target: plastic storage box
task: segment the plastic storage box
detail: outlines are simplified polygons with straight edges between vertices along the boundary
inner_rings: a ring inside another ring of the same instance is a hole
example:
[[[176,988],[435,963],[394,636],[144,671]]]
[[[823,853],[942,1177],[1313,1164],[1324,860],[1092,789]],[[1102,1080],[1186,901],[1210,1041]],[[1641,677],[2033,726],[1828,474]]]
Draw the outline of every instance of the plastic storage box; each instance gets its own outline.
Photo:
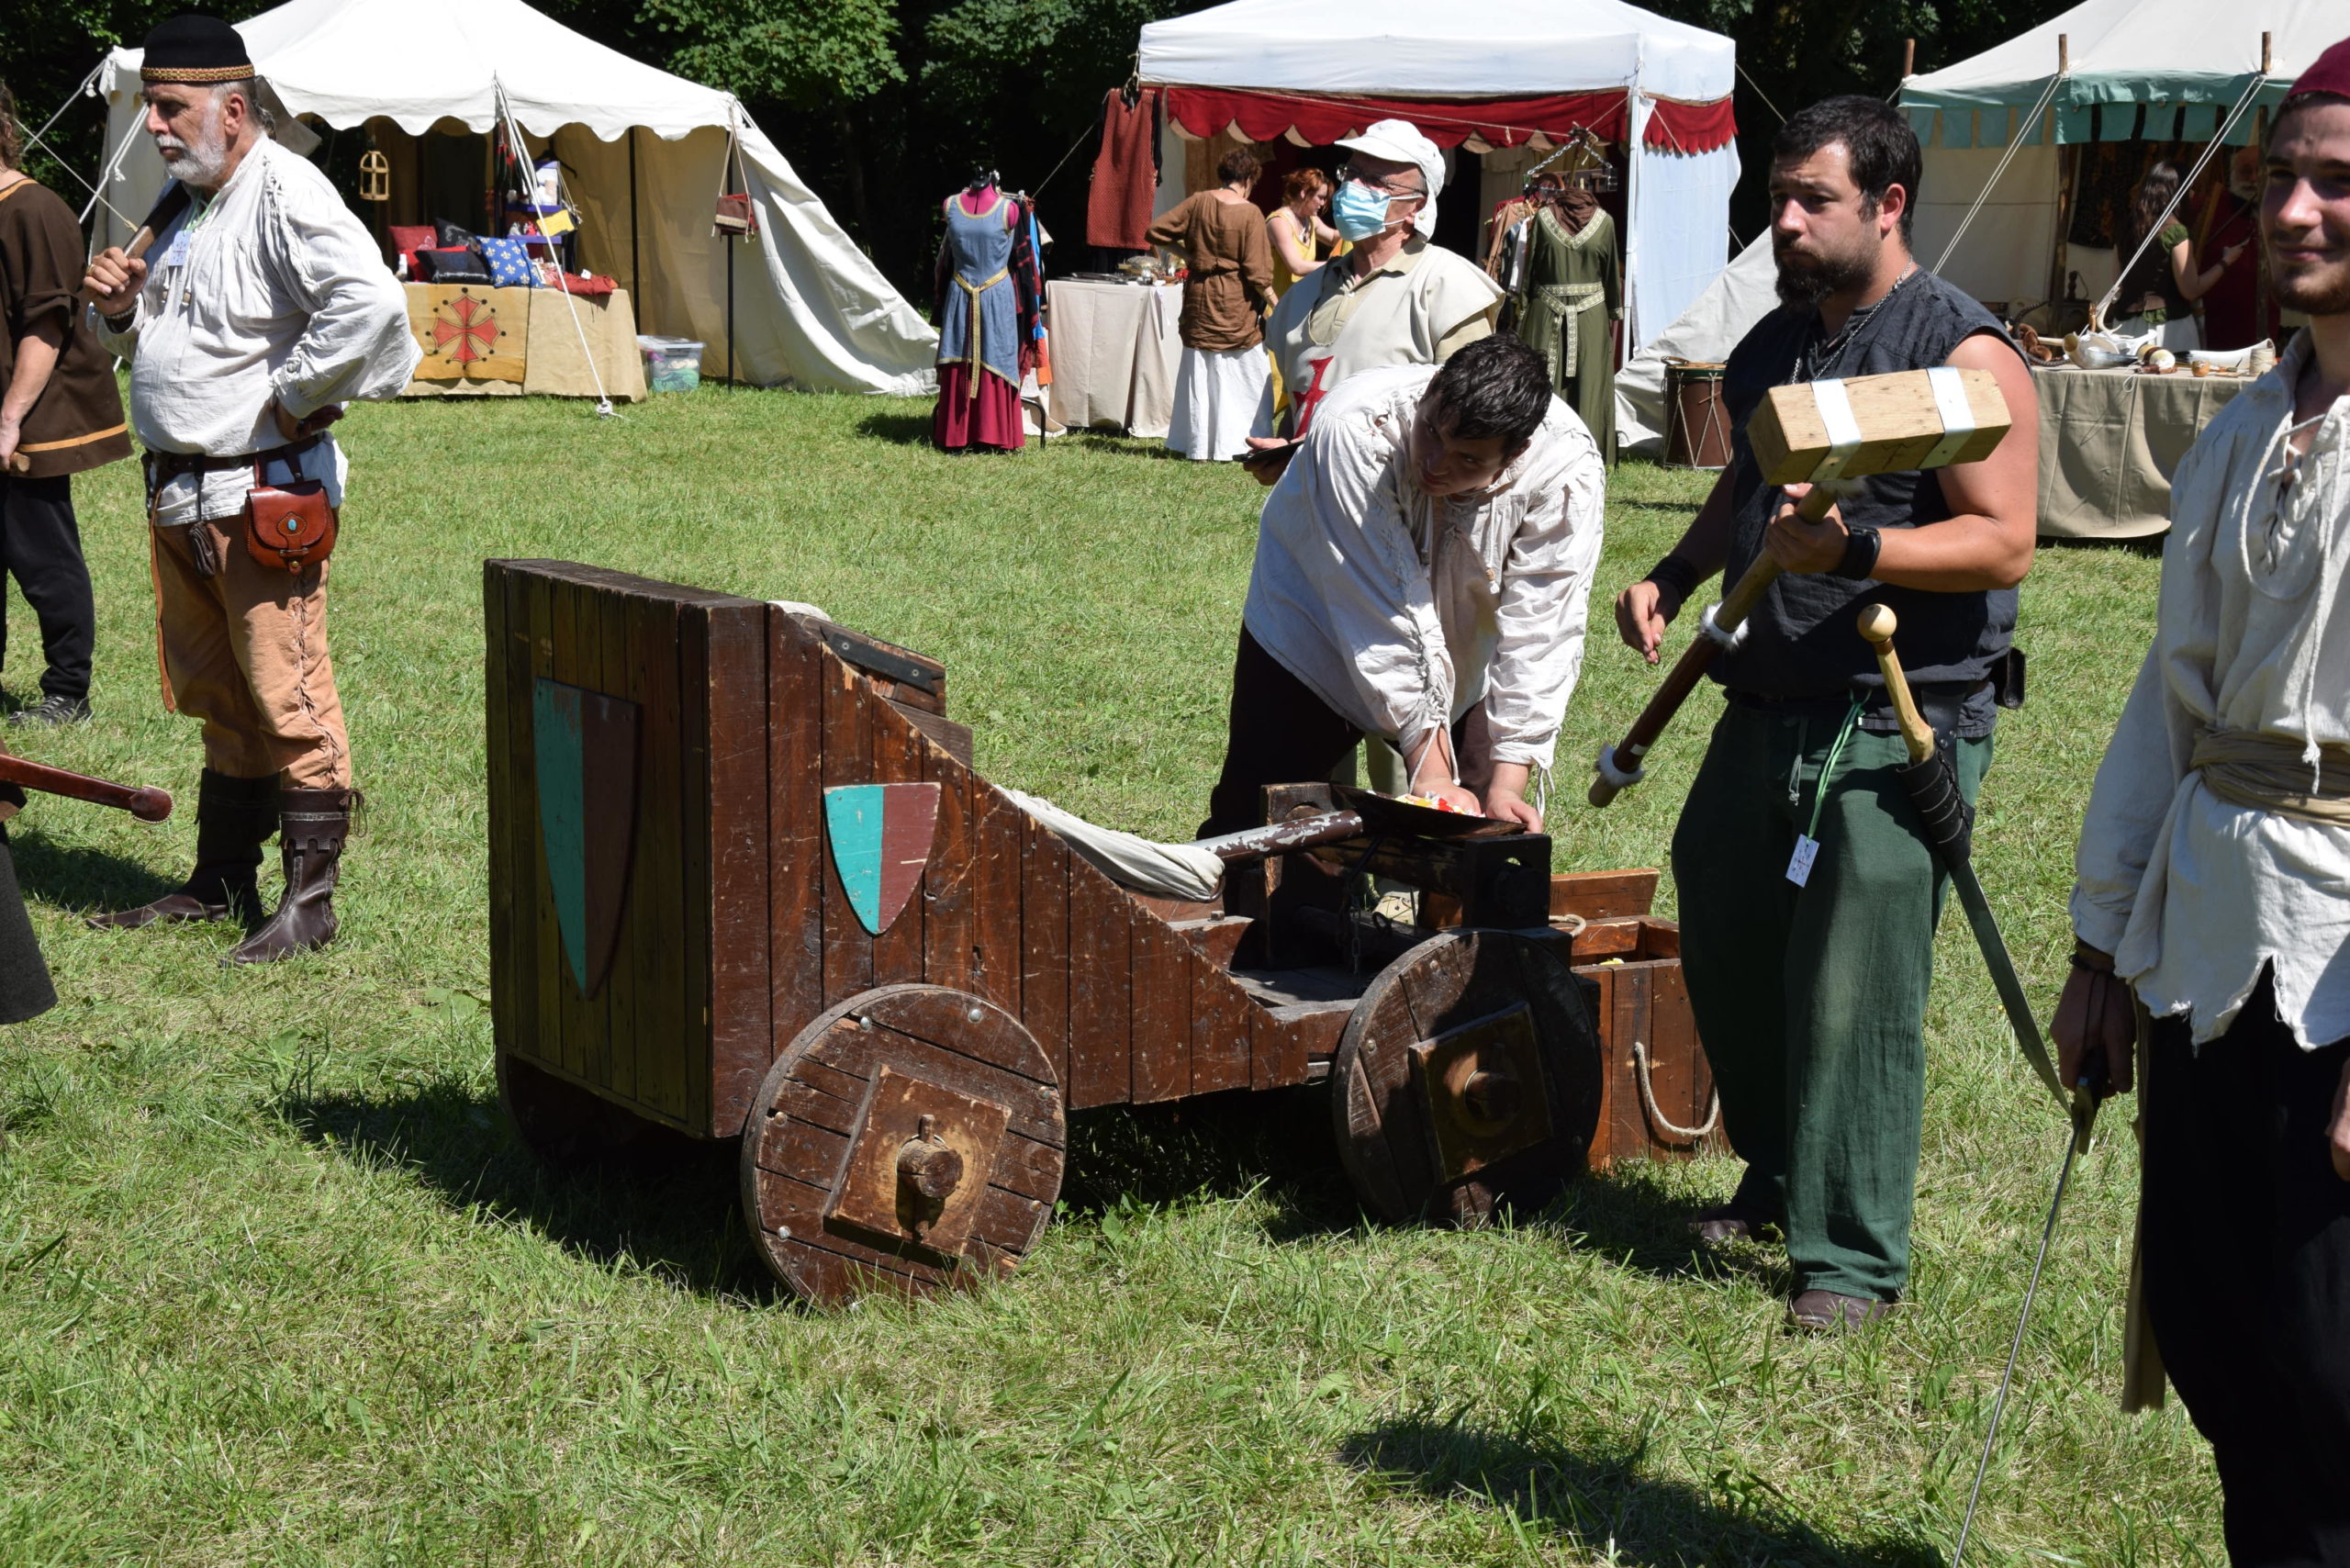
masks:
[[[645,359],[650,390],[656,392],[683,392],[695,390],[699,385],[700,362],[705,344],[699,341],[653,335],[639,335],[636,342]]]

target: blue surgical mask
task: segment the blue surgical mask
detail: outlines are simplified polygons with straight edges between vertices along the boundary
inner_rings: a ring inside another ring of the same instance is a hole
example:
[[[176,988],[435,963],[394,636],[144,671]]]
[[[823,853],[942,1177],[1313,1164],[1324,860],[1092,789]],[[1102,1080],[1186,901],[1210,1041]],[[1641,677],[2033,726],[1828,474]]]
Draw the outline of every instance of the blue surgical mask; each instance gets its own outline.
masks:
[[[1343,238],[1351,242],[1360,242],[1377,234],[1387,226],[1391,197],[1351,180],[1343,185],[1333,202],[1331,210],[1333,225]]]

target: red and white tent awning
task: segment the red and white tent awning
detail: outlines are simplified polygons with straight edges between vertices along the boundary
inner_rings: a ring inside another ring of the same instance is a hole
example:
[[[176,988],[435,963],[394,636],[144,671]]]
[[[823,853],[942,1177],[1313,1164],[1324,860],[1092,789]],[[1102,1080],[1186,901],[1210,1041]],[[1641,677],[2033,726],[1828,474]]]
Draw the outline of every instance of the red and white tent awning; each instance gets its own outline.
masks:
[[[1168,114],[1181,133],[1203,140],[1232,128],[1254,142],[1285,139],[1300,146],[1329,145],[1382,118],[1407,118],[1441,147],[1465,146],[1477,152],[1530,144],[1541,150],[1583,129],[1606,142],[1628,140],[1631,97],[1625,89],[1505,98],[1439,98],[1305,94],[1258,89],[1174,86],[1167,90]],[[1651,96],[1643,141],[1659,151],[1693,153],[1713,151],[1732,140],[1736,130],[1729,97],[1695,104]]]

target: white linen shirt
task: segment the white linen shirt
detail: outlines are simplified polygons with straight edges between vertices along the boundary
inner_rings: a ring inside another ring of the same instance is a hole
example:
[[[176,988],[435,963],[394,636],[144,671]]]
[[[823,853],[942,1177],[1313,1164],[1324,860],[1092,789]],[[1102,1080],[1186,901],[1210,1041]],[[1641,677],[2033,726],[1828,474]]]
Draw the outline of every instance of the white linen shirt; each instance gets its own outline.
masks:
[[[1582,660],[1589,595],[1604,531],[1604,465],[1595,442],[1575,414],[1557,398],[1528,446],[1483,495],[1432,499],[1419,489],[1408,439],[1416,409],[1438,369],[1418,364],[1361,372],[1329,398],[1264,507],[1243,622],[1255,642],[1348,722],[1410,753],[1423,736],[1484,700],[1495,760],[1547,768]]]
[[[2313,763],[2315,745],[2350,743],[2350,401],[2340,399],[2322,419],[2292,484],[2280,485],[2298,381],[2310,349],[2304,333],[2272,371],[2221,410],[2191,448],[2173,479],[2173,530],[2165,545],[2156,633],[2097,777],[2079,844],[2071,914],[2079,939],[2115,957],[2115,967],[2155,1015],[2189,1014],[2198,1045],[2224,1034],[2269,965],[2279,1014],[2305,1049],[2350,1036],[2350,830],[2223,801],[2187,767],[2199,732],[2212,727],[2289,737]]]
[[[335,402],[392,396],[406,385],[423,354],[408,326],[404,291],[382,262],[375,242],[319,169],[267,138],[258,140],[209,203],[198,197],[157,236],[147,255],[151,270],[128,328],[118,333],[92,312],[101,346],[131,363],[130,422],[150,452],[235,455],[285,444],[269,408],[274,400],[298,419]],[[241,510],[253,479],[250,469],[225,469],[196,476],[176,476],[157,498],[155,520],[160,526],[229,516]],[[326,480],[330,503],[340,506],[345,465],[330,438],[305,455],[304,476]]]

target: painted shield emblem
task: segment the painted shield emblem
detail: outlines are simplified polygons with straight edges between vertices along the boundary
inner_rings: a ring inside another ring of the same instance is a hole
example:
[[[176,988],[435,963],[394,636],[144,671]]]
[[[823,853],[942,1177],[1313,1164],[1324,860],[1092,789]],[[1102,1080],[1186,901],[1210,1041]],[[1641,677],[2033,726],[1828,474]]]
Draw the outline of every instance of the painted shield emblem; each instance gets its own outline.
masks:
[[[628,885],[635,819],[639,708],[627,700],[542,678],[535,680],[533,698],[534,754],[541,832],[563,949],[575,984],[584,997],[597,994],[610,969]]]
[[[834,868],[860,924],[876,937],[890,928],[920,882],[935,834],[940,786],[934,782],[843,786],[823,791],[827,835]]]

